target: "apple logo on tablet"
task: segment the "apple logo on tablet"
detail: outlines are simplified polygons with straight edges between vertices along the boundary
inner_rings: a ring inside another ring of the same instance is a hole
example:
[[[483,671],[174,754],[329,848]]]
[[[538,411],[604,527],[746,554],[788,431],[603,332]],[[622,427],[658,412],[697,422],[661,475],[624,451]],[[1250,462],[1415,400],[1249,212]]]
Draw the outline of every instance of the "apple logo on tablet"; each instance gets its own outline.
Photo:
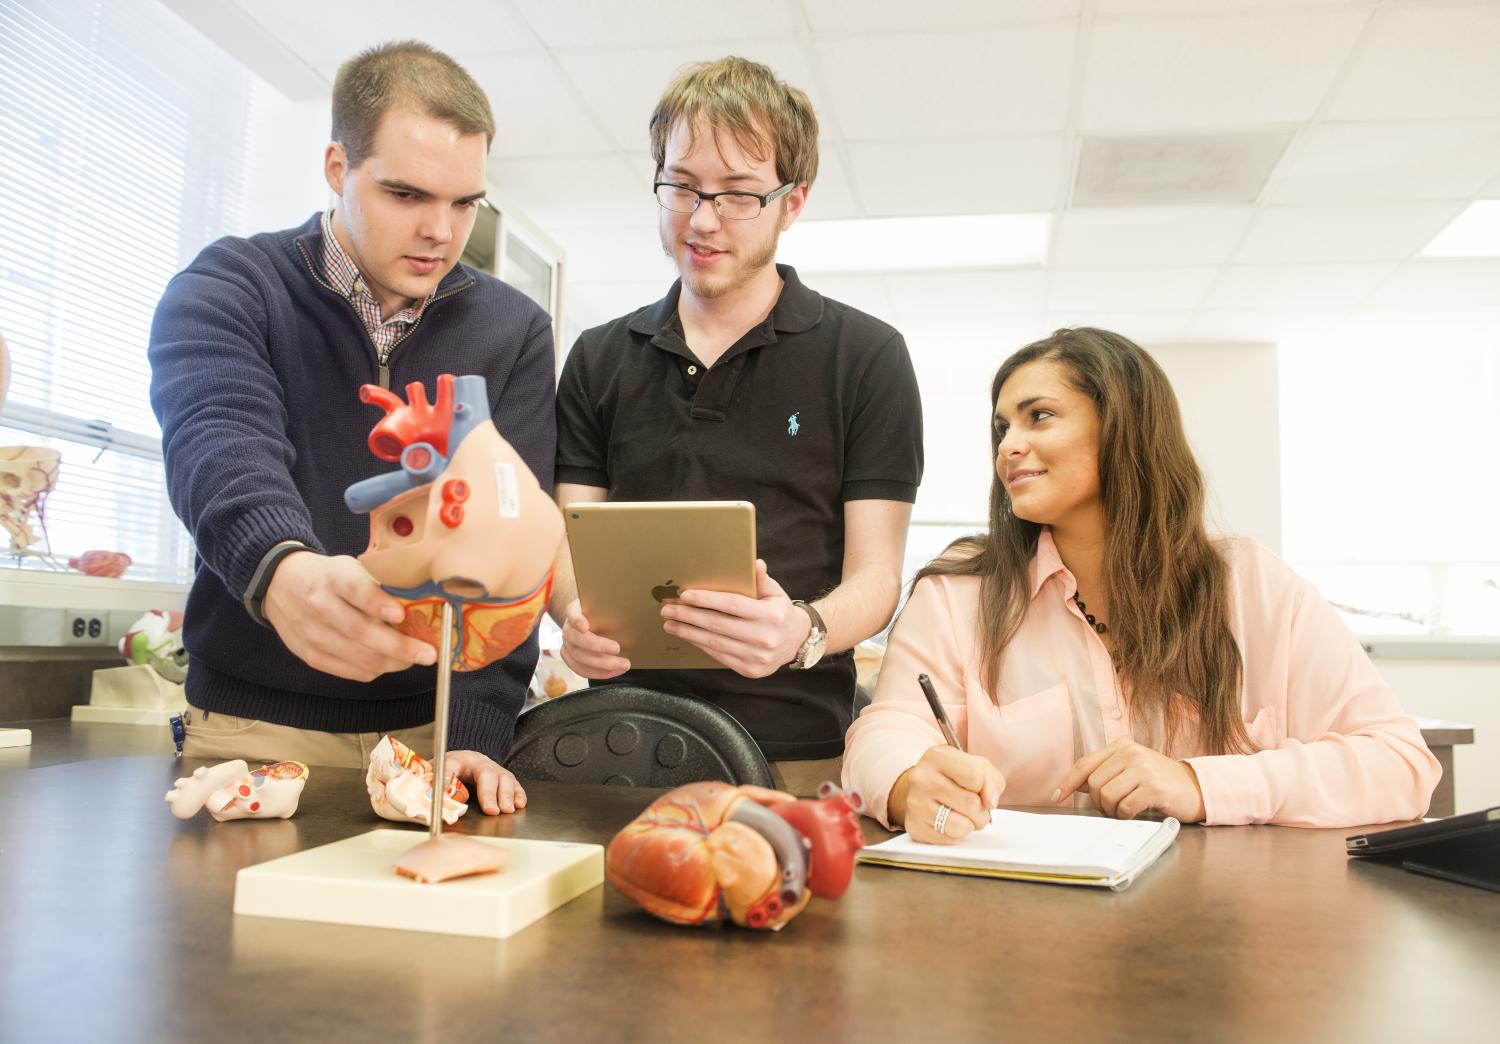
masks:
[[[669,577],[665,584],[656,586],[651,589],[651,595],[654,600],[664,604],[670,601],[675,601],[680,598],[681,590]]]

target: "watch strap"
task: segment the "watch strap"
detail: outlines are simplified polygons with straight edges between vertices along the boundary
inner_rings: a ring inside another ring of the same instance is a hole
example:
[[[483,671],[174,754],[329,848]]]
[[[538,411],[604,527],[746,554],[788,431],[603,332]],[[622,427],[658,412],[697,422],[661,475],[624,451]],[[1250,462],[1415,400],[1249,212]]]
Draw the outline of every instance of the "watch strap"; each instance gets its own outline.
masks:
[[[820,658],[827,641],[827,628],[821,616],[814,606],[807,602],[799,600],[793,600],[792,604],[800,608],[808,614],[811,622],[811,628],[807,637],[799,648],[793,659],[788,666],[794,669],[806,669],[814,664]]]
[[[246,588],[243,603],[252,620],[267,629],[273,627],[263,614],[263,604],[278,565],[289,555],[301,551],[315,551],[302,541],[282,541],[266,551]]]

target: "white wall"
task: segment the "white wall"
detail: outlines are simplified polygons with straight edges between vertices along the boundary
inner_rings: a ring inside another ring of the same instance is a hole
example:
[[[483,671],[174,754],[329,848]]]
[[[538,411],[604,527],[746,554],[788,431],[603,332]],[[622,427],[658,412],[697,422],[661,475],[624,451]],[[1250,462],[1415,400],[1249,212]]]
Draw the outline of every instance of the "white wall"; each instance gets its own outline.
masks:
[[[252,135],[248,151],[246,198],[241,227],[234,231],[241,236],[298,226],[327,204],[329,192],[322,173],[323,153],[329,139],[330,110],[328,98],[299,102],[289,101],[271,88],[257,84],[249,115]]]
[[[1475,729],[1475,744],[1454,747],[1455,807],[1459,813],[1500,805],[1500,661],[1418,660],[1376,658],[1376,666],[1397,694],[1406,710],[1418,716],[1472,724]]]
[[[1187,434],[1209,484],[1209,527],[1216,532],[1250,536],[1277,553],[1281,551],[1281,526],[1278,356],[1274,344],[1205,344],[1152,347],[1150,351],[1164,369],[1177,393]]]

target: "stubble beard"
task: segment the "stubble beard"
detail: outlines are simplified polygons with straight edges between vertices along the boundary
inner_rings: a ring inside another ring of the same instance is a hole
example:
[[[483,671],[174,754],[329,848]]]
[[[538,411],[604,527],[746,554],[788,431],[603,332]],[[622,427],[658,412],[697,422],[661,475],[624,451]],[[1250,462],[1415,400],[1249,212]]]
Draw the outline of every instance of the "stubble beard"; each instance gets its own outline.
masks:
[[[744,288],[766,267],[774,263],[779,241],[780,230],[778,225],[767,243],[740,266],[738,273],[727,281],[719,281],[712,273],[690,274],[684,270],[680,273],[684,285],[699,299],[714,300],[734,293]],[[663,236],[662,243],[664,253],[676,263],[676,254],[672,244]]]

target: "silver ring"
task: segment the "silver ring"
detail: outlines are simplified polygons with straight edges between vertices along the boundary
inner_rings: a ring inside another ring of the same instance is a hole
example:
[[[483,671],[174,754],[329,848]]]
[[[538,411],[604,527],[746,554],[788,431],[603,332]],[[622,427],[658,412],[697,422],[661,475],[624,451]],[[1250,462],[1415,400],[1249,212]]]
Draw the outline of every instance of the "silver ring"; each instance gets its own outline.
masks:
[[[944,804],[939,804],[933,823],[933,828],[936,833],[945,836],[945,826],[951,812],[950,808]]]

